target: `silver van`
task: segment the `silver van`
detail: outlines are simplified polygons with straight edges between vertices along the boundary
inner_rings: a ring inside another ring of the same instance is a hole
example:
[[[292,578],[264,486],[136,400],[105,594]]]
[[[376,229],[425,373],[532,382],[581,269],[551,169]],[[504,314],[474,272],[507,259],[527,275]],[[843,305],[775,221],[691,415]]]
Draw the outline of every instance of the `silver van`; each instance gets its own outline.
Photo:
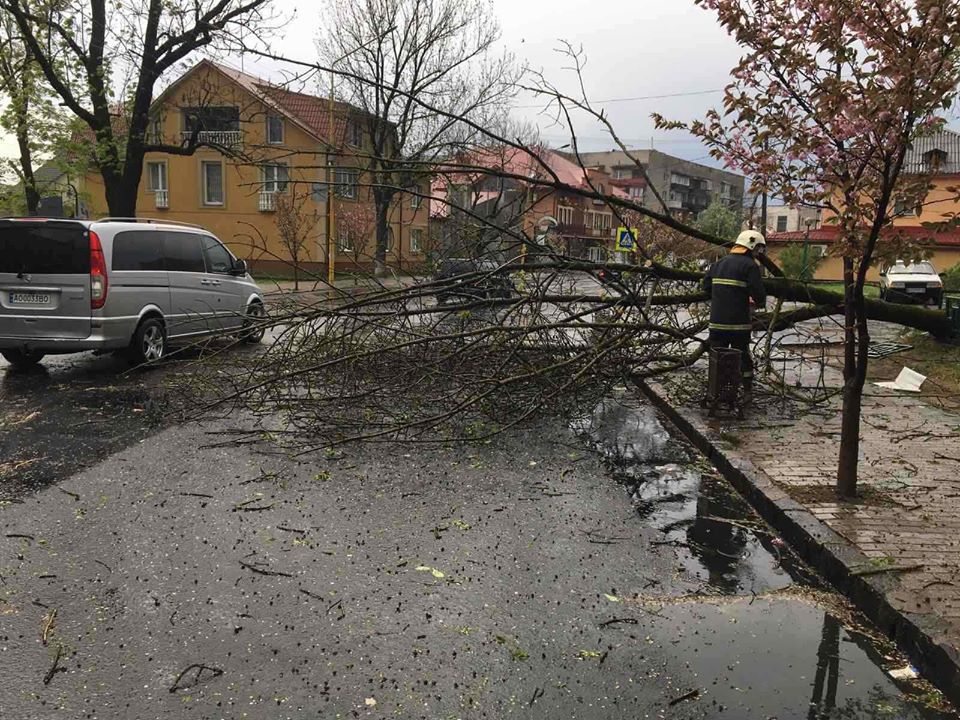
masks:
[[[46,355],[84,351],[121,352],[136,364],[161,359],[171,343],[219,333],[236,333],[249,342],[261,342],[265,312],[262,293],[248,273],[245,261],[236,259],[216,237],[198,226],[138,219],[69,220],[32,218],[0,218],[0,352],[13,366],[30,366]]]

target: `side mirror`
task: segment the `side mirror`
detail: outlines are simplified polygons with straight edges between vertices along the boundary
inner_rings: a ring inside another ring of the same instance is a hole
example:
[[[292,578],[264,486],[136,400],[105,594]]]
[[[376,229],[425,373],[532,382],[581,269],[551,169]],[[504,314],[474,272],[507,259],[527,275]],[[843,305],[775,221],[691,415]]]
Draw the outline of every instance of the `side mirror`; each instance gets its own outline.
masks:
[[[879,274],[879,277],[886,277],[886,273],[885,271],[881,271]]]
[[[231,273],[233,275],[240,276],[244,276],[248,273],[248,268],[245,260],[239,259],[234,261],[233,268],[232,266]]]

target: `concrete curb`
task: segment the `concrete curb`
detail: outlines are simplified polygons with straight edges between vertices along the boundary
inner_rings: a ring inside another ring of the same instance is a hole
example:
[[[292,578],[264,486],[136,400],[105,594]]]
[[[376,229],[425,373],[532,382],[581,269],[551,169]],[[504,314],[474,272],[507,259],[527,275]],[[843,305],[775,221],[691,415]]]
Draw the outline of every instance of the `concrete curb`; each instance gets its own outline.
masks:
[[[955,705],[960,704],[960,655],[955,647],[938,639],[946,635],[946,624],[934,613],[907,613],[896,608],[888,597],[900,584],[895,573],[881,573],[867,576],[854,574],[854,569],[869,565],[870,559],[848,540],[835,532],[773,482],[769,476],[735,451],[719,447],[697,417],[688,417],[672,405],[659,387],[640,382],[637,386],[713,464],[766,521],[779,532],[798,554],[894,641],[920,672],[943,692]]]

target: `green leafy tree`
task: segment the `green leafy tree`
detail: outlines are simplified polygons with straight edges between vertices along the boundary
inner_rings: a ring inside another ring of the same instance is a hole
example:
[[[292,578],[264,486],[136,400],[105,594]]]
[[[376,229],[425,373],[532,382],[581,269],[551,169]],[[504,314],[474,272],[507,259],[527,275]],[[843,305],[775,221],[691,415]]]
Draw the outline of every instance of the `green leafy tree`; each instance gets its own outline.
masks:
[[[18,158],[9,160],[9,168],[15,175],[23,195],[23,203],[13,202],[13,198],[6,198],[13,204],[30,213],[37,212],[41,194],[34,177],[34,164],[38,158],[55,154],[58,143],[63,141],[66,128],[64,115],[53,102],[53,95],[29,46],[25,43],[20,29],[10,13],[0,10],[0,91],[8,102],[0,116],[0,127],[16,139],[19,153]]]
[[[726,240],[733,240],[740,233],[742,222],[741,215],[737,212],[718,200],[714,200],[708,207],[699,214],[695,223],[695,228]]]
[[[806,251],[803,243],[793,242],[787,244],[782,250],[777,257],[778,262],[786,277],[807,282],[812,280],[823,258],[807,246]]]

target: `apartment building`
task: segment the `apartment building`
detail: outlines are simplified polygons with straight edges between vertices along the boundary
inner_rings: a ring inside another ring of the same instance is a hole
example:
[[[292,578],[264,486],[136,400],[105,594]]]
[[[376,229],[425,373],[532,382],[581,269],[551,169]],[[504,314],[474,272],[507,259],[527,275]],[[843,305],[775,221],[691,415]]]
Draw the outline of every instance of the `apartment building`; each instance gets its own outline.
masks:
[[[630,150],[628,154],[620,150],[580,153],[579,160],[586,167],[600,171],[610,176],[612,184],[627,193],[630,198],[650,209],[659,211],[663,208],[647,183],[647,178],[675,217],[693,219],[716,199],[736,210],[743,206],[745,179],[742,175],[678,158],[653,149],[647,150]],[[576,160],[576,154],[564,153],[568,159]]]
[[[605,201],[585,198],[573,190],[593,190],[623,198],[628,194],[605,173],[580,167],[562,154],[543,146],[522,149],[510,147],[477,148],[446,167],[439,167],[433,183],[431,209],[431,235],[440,255],[496,255],[505,261],[533,251],[521,238],[537,240],[568,256],[604,261],[612,251],[617,220]],[[541,186],[537,180],[551,182],[555,179],[572,189],[566,190]]]
[[[138,203],[138,216],[197,224],[210,230],[259,271],[288,273],[291,257],[278,232],[277,216],[286,198],[304,218],[308,236],[300,255],[301,266],[321,274],[331,259],[338,269],[367,268],[372,263],[375,247],[375,218],[370,179],[366,172],[363,124],[371,120],[361,110],[344,103],[290,90],[210,60],[202,60],[169,86],[151,106],[151,134],[154,141],[183,146],[198,141],[201,145],[190,155],[150,153],[146,156]],[[390,210],[387,264],[400,269],[422,263],[429,218],[426,203],[420,200],[429,194],[427,181],[398,194]],[[94,169],[83,180],[91,216],[107,215],[102,182]]]

